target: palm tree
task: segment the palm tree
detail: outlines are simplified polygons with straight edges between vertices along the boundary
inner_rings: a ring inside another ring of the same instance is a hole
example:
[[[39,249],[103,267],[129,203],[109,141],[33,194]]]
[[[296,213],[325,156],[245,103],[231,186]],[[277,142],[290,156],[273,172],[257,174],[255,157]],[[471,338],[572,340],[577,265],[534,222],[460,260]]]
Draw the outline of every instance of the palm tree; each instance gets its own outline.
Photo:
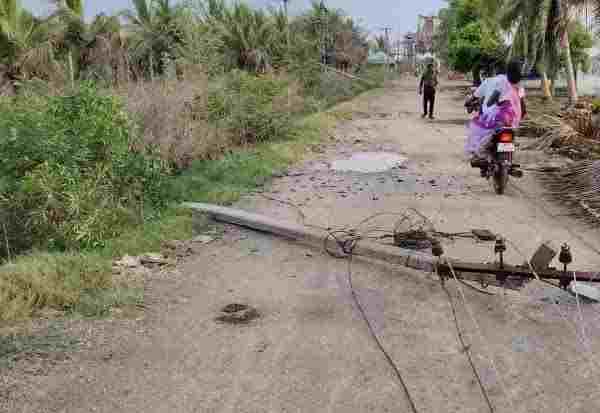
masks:
[[[6,65],[5,77],[12,81],[20,79],[27,79],[37,76],[48,79],[60,72],[60,68],[55,56],[55,47],[59,39],[59,30],[53,19],[37,19],[29,11],[22,7],[18,0],[0,0],[0,59]]]
[[[134,8],[123,13],[130,24],[128,29],[132,32],[131,43],[131,49],[134,57],[140,62],[147,62],[147,68],[151,79],[154,80],[157,68],[160,72],[164,69],[160,59],[166,56],[173,56],[175,48],[183,41],[183,35],[180,31],[178,21],[183,10],[181,6],[175,5],[169,0],[132,0]]]
[[[551,99],[549,76],[554,81],[560,65],[561,49],[564,50],[566,63],[569,97],[572,104],[577,102],[578,98],[574,67],[570,49],[568,29],[574,9],[587,1],[585,0],[504,0],[505,10],[501,17],[501,23],[505,29],[512,30],[515,34],[511,53],[526,57],[530,66],[537,62],[542,71],[544,95]],[[498,1],[488,0],[488,4],[498,7]]]
[[[221,7],[217,5],[220,0],[212,1],[213,13],[205,17],[212,25],[224,44],[224,51],[229,54],[231,59],[241,68],[256,71],[267,71],[271,66],[273,55],[273,47],[275,36],[278,32],[275,25],[277,21],[260,9],[253,9],[244,3],[236,3],[230,7]]]
[[[511,58],[517,56],[525,59],[525,70],[536,67],[540,70],[542,77],[542,85],[545,97],[550,100],[551,96],[548,75],[549,70],[551,74],[551,78],[555,78],[555,71],[559,66],[558,30],[556,10],[549,7],[551,0],[504,0],[504,10],[500,15],[500,25],[506,30],[513,32],[513,39],[510,51]],[[495,6],[498,2],[492,2]]]
[[[87,27],[85,37],[85,44],[80,55],[80,64],[82,76],[109,79],[116,83],[128,80],[130,67],[126,45],[127,47],[126,39],[123,33],[119,16],[110,16],[103,14],[99,14],[94,19]]]
[[[85,38],[87,27],[84,21],[84,0],[50,0],[56,7],[56,11],[53,16],[59,22],[63,25],[63,36],[61,48],[66,50],[69,77],[72,87],[80,69],[79,63],[81,51],[85,48]]]
[[[298,33],[292,31],[288,15],[285,9],[279,8],[280,9],[271,8],[269,9],[272,28],[273,33],[271,35],[269,47],[272,61],[274,66],[281,65],[289,63],[292,51],[290,47],[292,44],[296,44],[298,40]]]
[[[381,35],[382,36],[377,36],[375,37],[375,41],[377,45],[377,50],[385,50],[386,48],[386,39],[385,37]]]
[[[577,9],[583,6],[588,6],[589,0],[563,0],[564,15],[562,25],[563,45],[565,48],[566,59],[567,63],[568,81],[569,94],[571,103],[576,103],[578,99],[577,89],[576,68],[575,68],[571,51],[569,36],[569,31],[568,29],[571,23],[575,20],[574,15]],[[600,16],[600,0],[593,0],[596,10],[596,14]]]

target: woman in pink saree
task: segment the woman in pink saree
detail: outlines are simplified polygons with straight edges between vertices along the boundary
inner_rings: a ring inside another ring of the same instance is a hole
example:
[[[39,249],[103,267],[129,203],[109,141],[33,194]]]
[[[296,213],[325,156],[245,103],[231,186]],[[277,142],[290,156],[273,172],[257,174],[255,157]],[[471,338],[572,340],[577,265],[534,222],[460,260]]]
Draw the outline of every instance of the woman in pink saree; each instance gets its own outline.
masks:
[[[503,127],[518,128],[525,113],[524,102],[524,90],[519,85],[521,78],[521,66],[519,62],[511,62],[508,66],[507,75],[500,75],[485,81],[474,94],[483,100],[481,113],[477,114],[470,122],[468,128],[468,138],[465,147],[466,153],[472,157],[486,157],[487,146],[496,130]]]

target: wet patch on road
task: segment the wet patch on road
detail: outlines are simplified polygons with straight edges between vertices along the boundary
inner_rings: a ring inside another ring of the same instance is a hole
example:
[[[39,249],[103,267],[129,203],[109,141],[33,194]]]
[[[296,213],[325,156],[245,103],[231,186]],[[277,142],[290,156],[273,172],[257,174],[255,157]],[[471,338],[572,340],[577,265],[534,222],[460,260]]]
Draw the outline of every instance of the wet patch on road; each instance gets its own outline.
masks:
[[[407,160],[406,158],[397,154],[384,152],[360,152],[354,154],[348,159],[336,160],[331,163],[331,170],[338,172],[355,172],[367,174],[384,172],[396,167],[403,165]]]

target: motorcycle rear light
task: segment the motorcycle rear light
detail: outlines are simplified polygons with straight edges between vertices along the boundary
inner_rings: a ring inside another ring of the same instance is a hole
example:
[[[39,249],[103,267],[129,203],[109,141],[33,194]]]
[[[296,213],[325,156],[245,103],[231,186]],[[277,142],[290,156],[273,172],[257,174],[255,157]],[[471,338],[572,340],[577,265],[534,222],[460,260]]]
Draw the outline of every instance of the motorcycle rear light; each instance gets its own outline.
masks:
[[[512,143],[513,141],[513,134],[509,132],[504,132],[500,134],[499,138],[499,142],[506,143]]]

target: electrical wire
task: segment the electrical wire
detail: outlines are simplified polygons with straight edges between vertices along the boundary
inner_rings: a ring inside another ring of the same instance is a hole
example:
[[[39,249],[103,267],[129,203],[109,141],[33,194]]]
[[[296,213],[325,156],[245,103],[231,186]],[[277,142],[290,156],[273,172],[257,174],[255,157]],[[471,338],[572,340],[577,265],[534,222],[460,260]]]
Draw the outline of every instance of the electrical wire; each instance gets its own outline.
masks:
[[[451,306],[454,321],[460,343],[466,355],[472,370],[478,382],[481,391],[491,413],[496,413],[488,393],[484,385],[481,377],[474,363],[469,346],[465,342],[463,334],[460,328],[455,304],[451,294],[446,285],[442,277],[439,275],[437,265],[435,266],[436,274],[440,277],[442,289],[446,292]]]
[[[259,194],[261,197],[281,204],[290,206],[295,209],[300,217],[302,224],[307,227],[324,231],[328,233],[328,238],[333,238],[338,241],[334,235],[339,234],[343,234],[350,238],[357,240],[367,239],[381,241],[386,239],[397,238],[413,239],[416,233],[421,233],[426,238],[440,238],[453,239],[457,238],[472,239],[478,239],[472,232],[456,232],[456,233],[436,231],[431,220],[415,208],[408,208],[402,212],[382,212],[374,214],[360,221],[354,226],[341,227],[336,229],[324,227],[307,223],[307,217],[300,206],[290,201],[280,199],[263,194]],[[396,228],[411,218],[411,213],[422,221],[419,223],[409,225],[409,230],[402,232],[395,230],[391,231],[387,228],[378,226],[369,228],[362,228],[367,224],[377,218],[386,216],[399,217],[394,226]],[[327,238],[325,241],[325,250],[337,258],[343,258],[338,254],[332,254],[327,245]]]
[[[480,325],[475,317],[473,312],[467,302],[466,296],[459,282],[456,273],[450,260],[445,260],[448,266],[455,281],[456,281],[459,288],[459,292],[462,298],[463,304],[466,310],[473,322],[479,335],[482,342],[484,344],[488,347],[487,342],[482,332]],[[512,410],[514,411],[514,405],[512,399],[508,397],[508,392],[506,386],[498,369],[495,362],[493,357],[488,357],[489,362],[490,361],[492,368],[495,372],[502,389],[505,394],[510,405]]]
[[[381,212],[368,217],[358,222],[355,226],[337,229],[326,228],[306,224],[306,216],[300,207],[291,202],[281,200],[264,195],[262,197],[294,207],[298,212],[304,225],[326,231],[327,235],[323,241],[323,248],[332,257],[348,260],[348,281],[353,299],[359,311],[369,330],[371,336],[393,370],[404,391],[413,413],[417,413],[418,411],[404,379],[399,369],[383,345],[376,333],[370,320],[367,315],[353,286],[352,265],[354,250],[357,244],[363,239],[380,240],[405,235],[408,239],[418,231],[424,232],[431,237],[441,237],[449,239],[460,238],[477,239],[476,235],[471,232],[462,232],[452,233],[436,231],[430,219],[412,207],[403,212]],[[450,301],[454,320],[460,343],[464,349],[474,374],[478,382],[486,403],[491,413],[496,412],[473,360],[469,349],[466,345],[459,323],[455,305],[451,295],[446,286],[442,285]],[[396,222],[395,229],[412,217],[408,214],[412,212],[420,219],[421,223],[410,223],[408,231],[403,232],[391,231],[381,227],[364,228],[366,224],[379,217],[386,216],[400,217]],[[497,295],[480,289],[458,278],[450,262],[447,262],[454,279],[457,283],[465,308],[472,319],[483,343],[486,343],[478,323],[468,304],[461,284],[479,293],[491,296]],[[509,394],[492,357],[488,358],[507,398]],[[330,246],[332,240],[338,249],[333,252]],[[537,279],[553,284],[545,280],[542,280],[534,273]],[[512,401],[509,397],[508,402],[513,405]],[[423,231],[428,226],[429,231]]]
[[[362,317],[366,324],[373,339],[391,367],[394,371],[399,382],[402,386],[413,413],[417,413],[416,405],[413,400],[407,385],[398,367],[383,345],[375,331],[360,301],[353,284],[353,273],[352,268],[353,256],[353,252],[357,244],[362,239],[360,235],[354,232],[342,230],[330,231],[324,241],[324,248],[327,253],[337,258],[348,258],[348,283],[354,301]],[[486,403],[491,413],[495,413],[495,410],[475,365],[460,328],[454,303],[450,294],[445,285],[442,286],[448,295],[451,305],[458,336],[462,347],[465,351],[470,365],[478,382]],[[334,240],[339,250],[341,250],[342,254],[330,250],[327,242]],[[478,289],[465,283],[468,286],[480,292],[488,294],[493,294]]]
[[[371,336],[379,349],[382,353],[393,370],[397,378],[403,389],[411,409],[412,413],[418,413],[417,407],[405,381],[398,367],[383,345],[375,331],[370,320],[367,316],[353,285],[352,268],[352,260],[353,256],[350,252],[348,259],[348,281],[353,299],[361,315],[367,326]]]
[[[596,359],[588,340],[585,335],[581,336],[575,324],[574,329],[576,339],[580,342],[589,354],[588,356],[591,363],[595,365],[596,368],[591,370],[593,370],[600,368],[600,365]],[[525,258],[530,270],[538,281],[542,281],[542,279],[537,272],[530,262],[526,258],[522,251],[518,248],[516,244],[508,239],[506,239],[508,243],[512,245],[512,246],[518,254]],[[552,300],[551,302],[555,308],[560,317],[564,320],[567,325],[570,325],[571,323],[568,318],[561,310],[558,304]]]
[[[589,361],[597,367],[593,370],[600,368],[600,364],[597,360],[588,341],[585,329],[585,325],[581,311],[579,296],[576,293],[576,297],[579,313],[580,311],[580,320],[582,333],[581,338],[576,324],[574,327],[576,339],[581,342],[583,346],[589,353]],[[511,185],[519,194],[523,198],[528,200],[539,207],[543,213],[550,217],[555,217],[548,210],[544,201],[530,197],[523,189],[511,182]],[[598,255],[600,255],[600,250],[589,242],[585,238],[568,227],[564,225],[561,226],[573,237],[579,240],[585,246]],[[552,300],[551,302],[555,307],[557,312],[569,326],[571,323],[567,316],[563,314],[558,304]],[[527,264],[537,280],[555,286],[556,285],[540,278],[528,259]],[[522,256],[525,256],[514,243],[508,240],[516,251]],[[575,272],[574,274],[574,279],[576,280]]]

